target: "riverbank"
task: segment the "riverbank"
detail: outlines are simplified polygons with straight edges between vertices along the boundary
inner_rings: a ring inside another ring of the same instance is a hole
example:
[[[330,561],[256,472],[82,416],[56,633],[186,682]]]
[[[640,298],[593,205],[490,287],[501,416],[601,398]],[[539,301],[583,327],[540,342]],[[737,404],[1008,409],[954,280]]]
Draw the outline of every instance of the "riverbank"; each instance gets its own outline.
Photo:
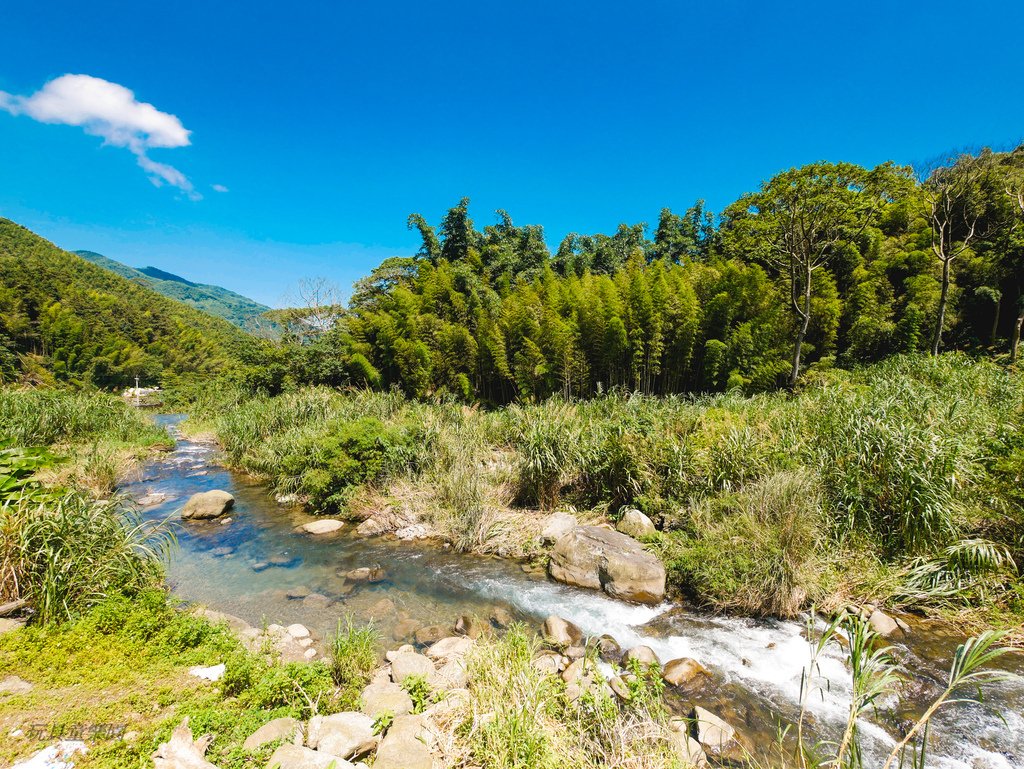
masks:
[[[268,482],[280,498],[297,500],[314,513],[340,517],[369,532],[415,531],[437,537],[459,551],[499,555],[547,565],[540,535],[551,513],[571,513],[579,522],[617,525],[630,508],[654,522],[639,537],[665,562],[673,595],[710,610],[753,616],[792,616],[812,606],[832,610],[864,603],[946,619],[966,630],[995,627],[1021,633],[1024,593],[1016,566],[1023,552],[1024,510],[1019,490],[1024,471],[1024,385],[1015,373],[956,354],[936,358],[899,358],[856,372],[823,371],[808,377],[798,393],[744,397],[734,394],[694,399],[608,396],[577,404],[554,401],[490,411],[449,402],[429,404],[390,394],[306,389],[269,399],[222,391],[194,404],[187,429],[218,436],[229,464]]]

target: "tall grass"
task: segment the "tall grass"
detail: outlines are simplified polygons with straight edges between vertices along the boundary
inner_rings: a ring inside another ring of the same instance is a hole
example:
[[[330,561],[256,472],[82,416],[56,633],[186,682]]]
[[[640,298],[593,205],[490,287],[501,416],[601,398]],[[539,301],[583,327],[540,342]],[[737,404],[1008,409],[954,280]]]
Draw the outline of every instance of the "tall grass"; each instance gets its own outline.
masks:
[[[158,582],[162,572],[162,564],[174,539],[166,529],[142,522],[133,512],[120,508],[117,502],[95,502],[77,492],[67,492],[62,494],[26,493],[4,501],[0,507],[0,574],[4,575],[0,593],[6,599],[25,598],[42,623],[66,621],[111,593],[135,593]]]
[[[50,446],[93,442],[101,439],[138,445],[154,445],[168,442],[167,434],[118,397],[96,391],[75,392],[60,390],[20,389],[0,389],[0,435],[22,446]]]

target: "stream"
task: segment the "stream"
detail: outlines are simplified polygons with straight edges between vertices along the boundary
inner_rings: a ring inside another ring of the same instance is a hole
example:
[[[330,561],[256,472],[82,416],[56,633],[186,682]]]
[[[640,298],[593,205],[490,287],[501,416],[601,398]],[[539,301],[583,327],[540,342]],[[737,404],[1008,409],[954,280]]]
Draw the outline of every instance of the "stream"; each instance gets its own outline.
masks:
[[[148,462],[121,490],[134,498],[165,494],[165,500],[142,511],[149,521],[171,520],[178,542],[167,571],[170,587],[180,598],[241,617],[253,625],[302,623],[322,639],[334,633],[341,616],[374,622],[392,648],[392,634],[399,622],[451,625],[460,614],[487,616],[497,607],[535,626],[551,613],[571,620],[590,636],[612,635],[624,650],[643,642],[664,661],[685,656],[696,659],[713,673],[714,683],[701,691],[694,702],[721,714],[762,751],[771,749],[781,724],[792,722],[799,710],[801,679],[811,657],[802,623],[712,616],[668,604],[655,607],[627,604],[602,594],[557,583],[507,560],[454,553],[434,543],[351,537],[351,524],[336,534],[310,536],[295,529],[312,518],[300,509],[279,504],[264,485],[218,465],[216,446],[183,439],[177,427],[183,416],[156,416],[178,441],[174,450]],[[928,767],[966,769],[1024,768],[1024,680],[987,687],[984,705],[949,705],[932,724]],[[884,701],[871,721],[861,722],[868,766],[880,766],[899,725],[909,723],[940,690],[959,639],[911,620],[914,632],[895,649],[904,674],[911,679],[910,694]],[[846,720],[849,698],[849,674],[839,649],[831,648],[817,661],[816,690],[807,703],[816,738],[835,739]],[[177,513],[191,494],[220,488],[236,496],[229,522],[180,522]],[[387,580],[345,594],[344,571],[377,564],[385,568]],[[1004,663],[1016,672],[1024,673],[1019,654]]]

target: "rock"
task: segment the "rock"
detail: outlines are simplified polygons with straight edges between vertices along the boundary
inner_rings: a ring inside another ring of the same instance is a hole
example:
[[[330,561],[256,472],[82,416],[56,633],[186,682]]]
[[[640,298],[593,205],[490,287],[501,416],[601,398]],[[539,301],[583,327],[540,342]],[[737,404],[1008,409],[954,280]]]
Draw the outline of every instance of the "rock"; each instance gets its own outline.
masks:
[[[692,719],[695,723],[696,733],[696,739],[707,752],[717,756],[728,753],[736,746],[736,733],[733,727],[713,713],[699,706],[692,710]]]
[[[887,638],[896,635],[901,635],[902,632],[897,623],[893,618],[876,608],[871,613],[868,618],[868,622],[873,630],[881,636]]]
[[[572,683],[585,674],[587,666],[585,659],[578,659],[569,664],[562,673],[561,676],[566,683]]]
[[[545,621],[542,627],[542,636],[546,643],[559,647],[566,647],[578,644],[582,637],[582,630],[574,624],[556,615],[551,615]]]
[[[344,527],[344,522],[333,519],[320,519],[305,523],[300,528],[303,532],[315,535],[322,535],[336,532]]]
[[[317,656],[317,652],[315,648],[307,648],[303,653],[303,657],[307,660],[311,660]]]
[[[637,660],[641,665],[646,666],[656,665],[660,667],[660,661],[655,652],[649,646],[641,645],[630,649],[623,655],[623,665],[632,660]]]
[[[373,769],[432,769],[433,762],[430,750],[425,741],[428,736],[424,733],[422,716],[397,716],[378,748]]]
[[[416,642],[422,646],[431,645],[441,640],[449,635],[449,631],[445,627],[437,625],[421,627],[415,631],[414,635]]]
[[[911,631],[909,624],[899,617],[893,617],[894,620],[901,631],[905,634],[909,634]]]
[[[190,675],[213,682],[219,681],[224,674],[226,667],[224,663],[208,667],[198,666],[194,666],[189,669]]]
[[[443,638],[426,649],[425,655],[432,660],[439,661],[445,661],[457,658],[463,658],[474,647],[474,642],[471,638],[463,636]]]
[[[663,599],[665,592],[665,569],[656,556],[648,552],[635,540],[621,533],[593,526],[579,526],[561,537],[556,543],[549,562],[549,572],[552,578],[569,584],[603,590],[613,597],[645,603],[657,603]]]
[[[454,629],[457,635],[466,636],[472,639],[478,639],[485,631],[487,626],[484,622],[475,616],[469,615],[462,615],[456,622]]]
[[[631,694],[627,685],[620,676],[614,676],[607,681],[612,690],[620,699],[627,700],[631,698]]]
[[[374,719],[362,712],[344,712],[326,716],[316,716],[310,719],[306,743],[310,747],[322,752],[348,759],[364,756],[376,747],[378,739],[374,732]]]
[[[561,655],[550,652],[543,652],[534,658],[532,662],[532,666],[544,674],[554,675],[560,672],[563,668]]]
[[[422,623],[413,619],[404,619],[395,624],[392,631],[393,638],[397,641],[401,641],[413,636],[416,632],[422,628]]]
[[[391,658],[392,678],[394,682],[400,684],[407,678],[411,676],[418,676],[429,677],[435,673],[434,663],[427,657],[416,652],[399,652]]]
[[[657,530],[650,518],[640,511],[633,508],[628,508],[624,513],[622,517],[616,525],[616,529],[620,532],[630,537],[637,539],[653,535]]]
[[[297,623],[288,626],[285,630],[286,633],[294,639],[298,640],[299,639],[309,638],[311,634],[309,630],[303,625]]]
[[[181,519],[186,520],[206,520],[216,518],[227,512],[234,504],[234,496],[227,492],[220,490],[213,490],[193,495],[186,503],[181,513]]]
[[[266,769],[354,769],[353,764],[340,757],[301,746],[290,744],[284,744],[275,751],[266,765]]]
[[[252,563],[250,568],[254,571],[258,573],[270,568],[270,564],[265,561],[258,561]]]
[[[404,527],[399,529],[394,532],[396,538],[403,541],[408,541],[426,539],[435,536],[434,530],[422,523]]]
[[[383,568],[379,566],[365,567],[350,570],[344,574],[346,579],[355,583],[377,583],[386,580],[386,574]]]
[[[436,688],[447,689],[464,689],[469,683],[468,669],[465,659],[458,658],[447,661],[430,679]]]
[[[213,735],[205,735],[194,741],[187,717],[174,729],[168,742],[160,744],[152,756],[154,763],[154,769],[217,769],[217,767],[205,759],[205,753],[213,739]]]
[[[25,626],[26,622],[22,620],[7,618],[0,618],[0,635],[17,630]]]
[[[662,672],[662,677],[668,684],[679,687],[686,687],[699,682],[702,683],[710,677],[709,671],[696,661],[690,658],[678,658],[665,663]]]
[[[218,558],[223,557],[228,557],[234,553],[234,548],[226,546],[221,547],[217,547],[210,551],[213,556]]]
[[[565,656],[572,660],[577,660],[586,656],[586,647],[577,645],[568,647],[564,651]]]
[[[311,589],[307,586],[301,585],[300,585],[285,589],[285,594],[288,599],[302,599],[311,594]]]
[[[490,620],[498,629],[504,629],[511,625],[513,621],[512,614],[506,609],[502,607],[496,607],[491,611]]]
[[[201,607],[194,609],[194,614],[204,618],[213,625],[224,624],[236,635],[240,634],[253,629],[249,623],[242,619],[236,616]]]
[[[375,718],[386,711],[396,715],[408,714],[414,706],[410,696],[398,684],[392,683],[376,684],[368,685],[363,691],[361,697],[361,711],[372,718]]]
[[[601,636],[597,642],[597,646],[600,656],[607,660],[617,662],[621,659],[622,654],[620,644],[611,636],[606,634]]]
[[[556,512],[547,517],[541,532],[541,539],[544,544],[552,544],[558,541],[561,537],[575,529],[577,525],[577,521],[574,515],[564,512]]]
[[[700,769],[707,766],[707,759],[701,744],[689,734],[690,722],[686,719],[672,719],[669,723],[669,739],[685,766]]]
[[[9,675],[0,681],[0,695],[12,695],[25,694],[31,691],[33,687],[32,684],[17,676]]]
[[[304,607],[313,610],[323,610],[328,608],[333,605],[334,601],[329,597],[325,595],[317,593],[312,593],[305,597],[302,602]]]
[[[161,504],[169,499],[169,495],[162,493],[150,493],[140,497],[136,501],[139,506],[144,508],[156,506]]]
[[[243,746],[244,751],[254,751],[264,745],[277,740],[289,740],[297,733],[302,731],[302,723],[295,719],[288,717],[274,719],[261,726],[244,741]]]
[[[281,568],[289,568],[300,563],[300,559],[294,556],[290,556],[286,554],[278,554],[268,558],[268,565]]]
[[[355,532],[358,537],[366,537],[377,536],[393,532],[418,523],[416,517],[400,510],[390,508],[385,510],[377,512],[358,525]]]
[[[395,612],[396,607],[393,601],[387,598],[382,598],[370,608],[369,613],[370,617],[373,619],[384,617],[389,615]]]

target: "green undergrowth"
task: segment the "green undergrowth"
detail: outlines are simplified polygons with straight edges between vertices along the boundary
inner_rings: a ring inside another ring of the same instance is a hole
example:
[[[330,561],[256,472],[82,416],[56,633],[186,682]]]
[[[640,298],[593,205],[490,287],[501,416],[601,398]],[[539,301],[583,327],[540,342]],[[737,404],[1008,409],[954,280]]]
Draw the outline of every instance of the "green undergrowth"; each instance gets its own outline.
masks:
[[[660,533],[650,545],[666,559],[672,587],[711,609],[786,616],[815,603],[821,606],[868,599],[891,606],[955,616],[1021,617],[1019,566],[1024,554],[1024,383],[1016,371],[955,353],[936,357],[903,356],[857,370],[820,369],[808,373],[797,392],[745,396],[739,392],[693,397],[650,397],[613,393],[586,401],[549,400],[490,410],[445,400],[416,402],[396,393],[301,388],[275,397],[246,397],[230,390],[195,403],[195,419],[216,433],[234,465],[270,480],[281,491],[298,492],[312,511],[359,516],[388,505],[419,513],[458,549],[526,556],[537,553],[538,517],[552,510],[576,510],[582,518],[615,520],[626,505],[640,509],[655,521]]]
[[[378,663],[373,629],[344,624],[333,642],[331,662],[279,664],[260,652],[246,651],[225,625],[217,625],[181,609],[163,590],[152,589],[130,597],[115,594],[69,623],[32,626],[0,636],[0,676],[17,675],[33,684],[32,692],[0,699],[0,722],[5,734],[19,727],[30,735],[34,724],[59,729],[104,724],[120,727],[130,739],[101,739],[75,766],[122,768],[151,766],[150,754],[186,716],[195,735],[215,734],[206,758],[222,769],[264,766],[273,745],[251,753],[242,749],[243,741],[262,724],[284,715],[299,718],[357,708],[359,692]],[[0,762],[26,756],[51,741],[29,738],[6,741],[0,749]],[[209,684],[189,675],[191,665],[208,666],[225,662],[226,672],[219,684]]]

